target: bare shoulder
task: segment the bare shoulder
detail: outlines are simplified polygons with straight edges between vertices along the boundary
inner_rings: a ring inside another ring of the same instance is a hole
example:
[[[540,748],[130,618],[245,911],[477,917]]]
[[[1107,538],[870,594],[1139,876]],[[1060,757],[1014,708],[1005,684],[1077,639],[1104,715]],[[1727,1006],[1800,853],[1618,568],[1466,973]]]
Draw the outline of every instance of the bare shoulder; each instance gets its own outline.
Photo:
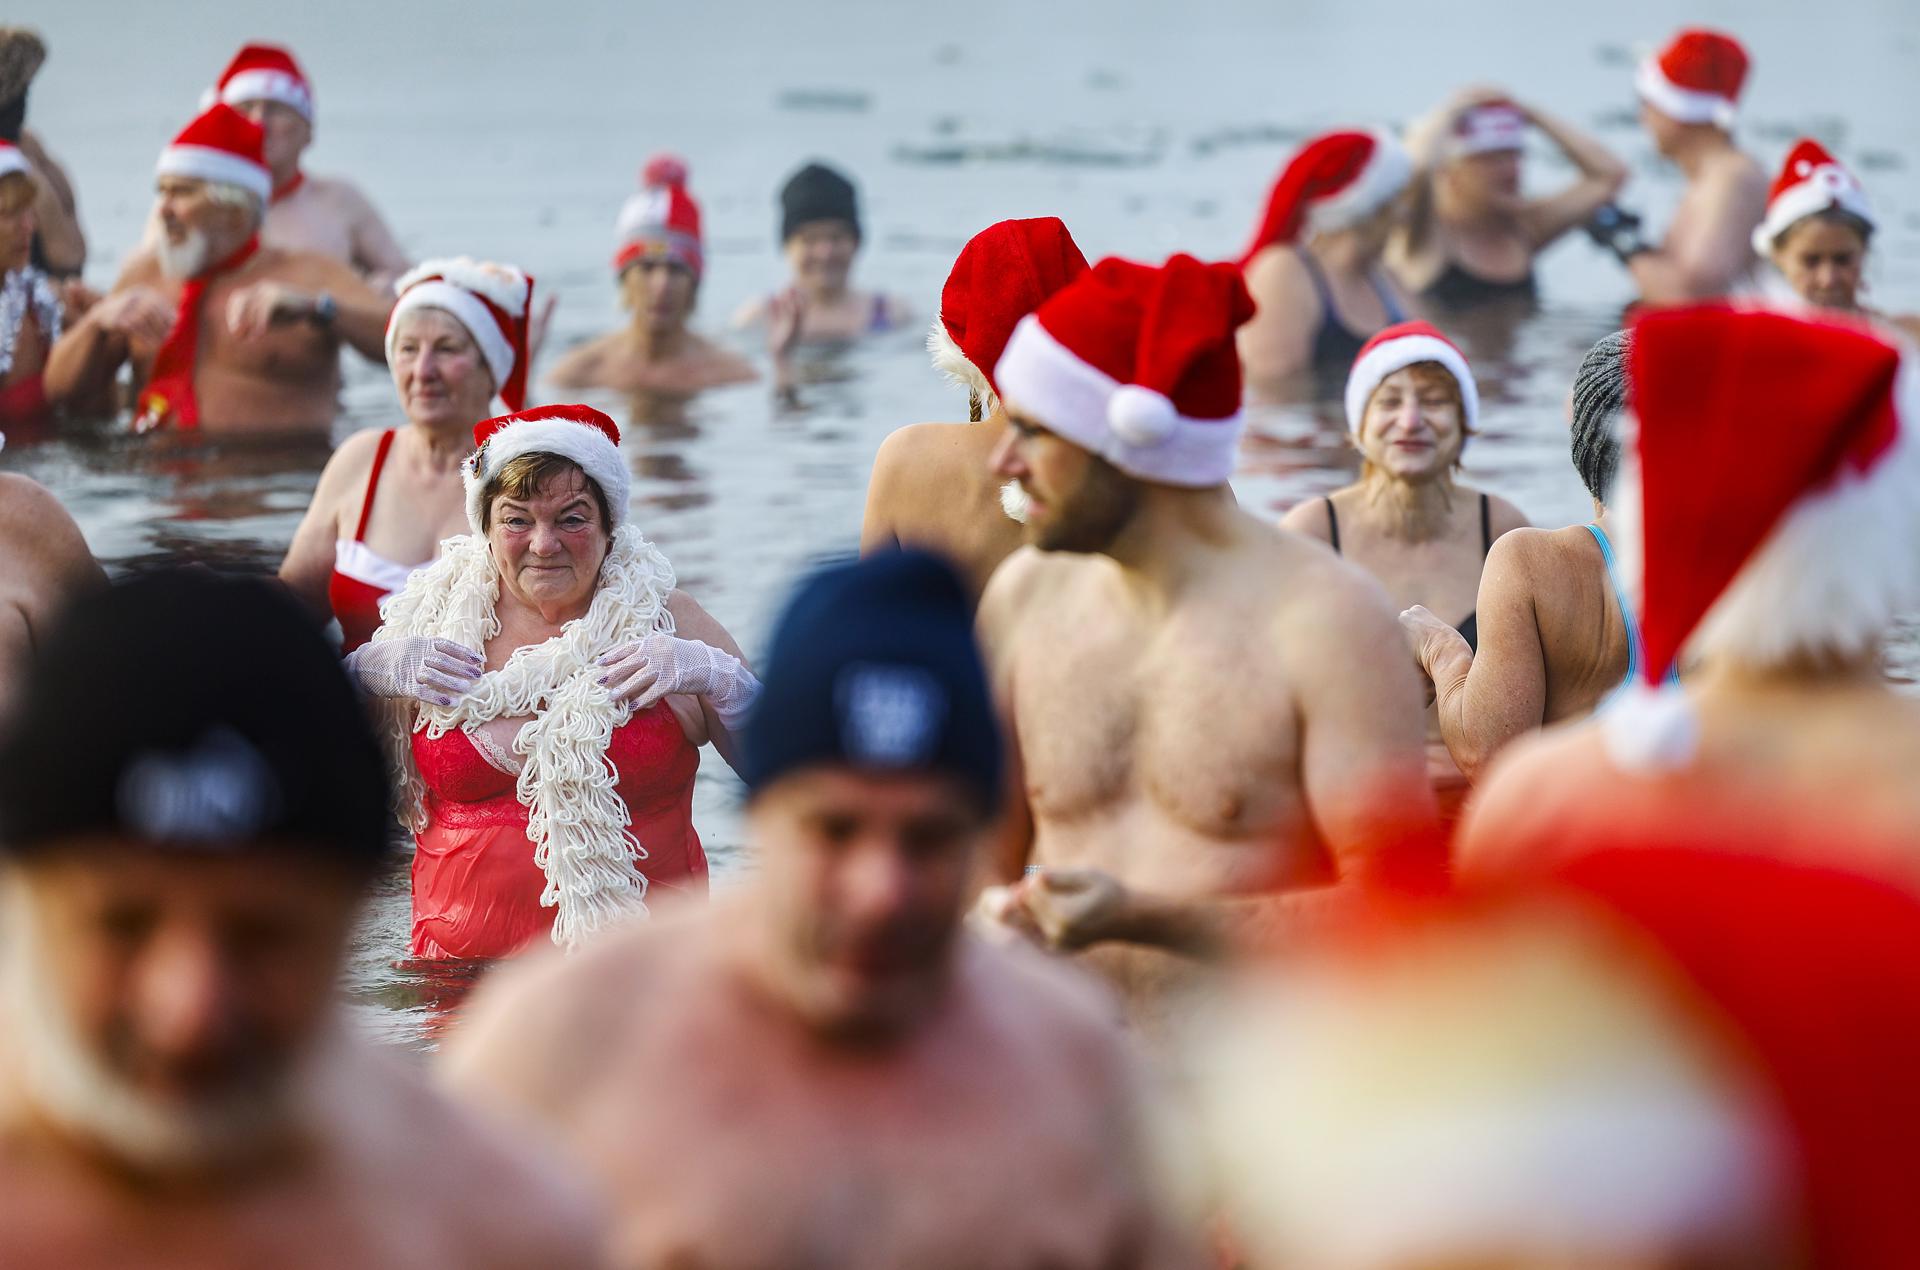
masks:
[[[356,183],[345,177],[309,175],[304,180],[305,186],[320,199],[335,207],[356,212],[372,209],[372,202]]]
[[[1490,525],[1493,538],[1497,540],[1514,530],[1530,527],[1531,523],[1519,506],[1499,494],[1485,493],[1488,500]]]
[[[1594,773],[1611,771],[1595,722],[1587,719],[1553,726],[1519,738],[1501,749],[1475,788],[1465,812],[1455,844],[1455,865],[1462,875],[1499,873],[1528,859],[1545,845],[1545,831],[1558,815],[1555,809],[1582,799]]]
[[[42,485],[28,477],[14,473],[0,472],[0,527],[4,527],[8,540],[35,536],[50,525],[73,524],[72,518],[56,497]]]
[[[1015,550],[995,569],[983,592],[978,611],[981,633],[989,638],[1009,625],[1014,615],[1030,611],[1036,602],[1055,592],[1058,583],[1066,579],[1074,566],[1073,561],[1062,553],[1048,553],[1029,545]]]
[[[137,286],[158,287],[164,279],[157,255],[149,247],[141,247],[132,252],[126,260],[113,286],[114,292]]]
[[[724,625],[687,592],[676,588],[666,599],[666,608],[673,618],[675,633],[681,638],[698,640],[738,657],[744,657],[736,642]]]
[[[917,485],[943,484],[949,475],[958,472],[971,476],[970,468],[983,469],[998,439],[997,430],[980,423],[927,422],[906,425],[890,433],[882,442],[875,456],[875,475],[885,473],[890,479],[909,478]]]
[[[1315,497],[1300,502],[1283,514],[1278,523],[1282,530],[1301,535],[1323,542],[1331,543],[1331,535],[1328,510],[1331,505],[1331,497]]]
[[[1245,272],[1246,285],[1255,295],[1288,296],[1312,292],[1311,281],[1297,251],[1287,244],[1276,244],[1260,250],[1249,263]]]
[[[40,576],[60,579],[98,577],[100,573],[78,524],[57,497],[32,479],[14,473],[0,473],[0,559],[15,576]]]

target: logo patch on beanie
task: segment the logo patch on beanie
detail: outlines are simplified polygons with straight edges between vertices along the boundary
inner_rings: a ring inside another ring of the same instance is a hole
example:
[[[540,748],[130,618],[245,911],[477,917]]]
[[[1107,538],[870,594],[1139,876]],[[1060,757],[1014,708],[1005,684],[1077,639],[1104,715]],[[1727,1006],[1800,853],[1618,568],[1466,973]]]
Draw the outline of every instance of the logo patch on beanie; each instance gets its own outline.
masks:
[[[917,666],[856,664],[844,668],[836,681],[836,703],[840,716],[842,749],[854,763],[888,767],[908,767],[926,764],[937,750],[947,710],[946,692],[931,673]]]
[[[117,786],[117,807],[122,826],[136,836],[155,842],[232,842],[258,835],[280,811],[279,785],[265,758],[246,740],[230,728],[220,727],[211,731],[185,752],[149,752],[135,756],[125,769]]]

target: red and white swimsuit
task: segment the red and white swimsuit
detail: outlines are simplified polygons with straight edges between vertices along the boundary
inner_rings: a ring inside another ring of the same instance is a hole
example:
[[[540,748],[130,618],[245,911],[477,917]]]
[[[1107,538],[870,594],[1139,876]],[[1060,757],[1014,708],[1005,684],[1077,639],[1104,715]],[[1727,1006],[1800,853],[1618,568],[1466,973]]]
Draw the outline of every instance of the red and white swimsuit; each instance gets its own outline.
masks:
[[[403,588],[414,570],[425,565],[405,566],[390,560],[367,548],[364,539],[383,467],[395,437],[395,430],[388,429],[379,439],[353,539],[336,539],[334,568],[328,584],[329,603],[343,633],[343,653],[351,652],[369,641],[381,622],[379,603],[389,595]]]

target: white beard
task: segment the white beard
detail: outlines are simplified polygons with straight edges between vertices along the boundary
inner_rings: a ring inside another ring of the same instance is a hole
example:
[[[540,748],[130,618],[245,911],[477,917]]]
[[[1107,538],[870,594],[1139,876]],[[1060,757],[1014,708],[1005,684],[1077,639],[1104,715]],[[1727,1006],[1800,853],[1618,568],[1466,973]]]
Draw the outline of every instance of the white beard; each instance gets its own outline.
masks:
[[[71,1135],[89,1141],[136,1169],[157,1173],[204,1167],[238,1159],[290,1122],[300,1083],[288,1076],[266,1088],[252,1088],[190,1107],[159,1102],[141,1093],[99,1061],[75,1032],[71,1018],[53,988],[31,903],[17,884],[9,888],[5,915],[0,920],[0,1014],[25,1095],[39,1113]]]
[[[1009,519],[1018,524],[1023,524],[1027,522],[1031,502],[1017,481],[1010,481],[1001,486],[1001,506],[1004,513]]]
[[[155,246],[156,256],[164,274],[170,278],[186,279],[198,276],[209,264],[210,247],[205,232],[192,229],[182,243],[174,244],[162,234]]]

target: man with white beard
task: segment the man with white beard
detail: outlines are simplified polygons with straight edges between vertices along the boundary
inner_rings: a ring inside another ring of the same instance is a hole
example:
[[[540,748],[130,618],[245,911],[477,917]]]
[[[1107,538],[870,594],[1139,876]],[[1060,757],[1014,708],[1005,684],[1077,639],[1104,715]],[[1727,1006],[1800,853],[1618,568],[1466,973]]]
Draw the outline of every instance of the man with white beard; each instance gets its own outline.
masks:
[[[44,378],[47,399],[81,409],[104,401],[121,366],[131,361],[138,390],[133,404],[135,431],[204,429],[229,433],[325,432],[337,412],[338,354],[343,341],[374,361],[384,360],[384,333],[392,301],[369,288],[348,265],[325,256],[265,246],[258,236],[272,187],[260,127],[224,104],[216,104],[190,124],[162,153],[157,169],[157,212],[163,234],[150,250],[134,254],[109,294],[66,332],[50,354]]]
[[[212,1266],[585,1267],[598,1265],[599,1222],[589,1203],[492,1129],[443,1102],[411,1067],[349,1036],[335,987],[363,898],[390,861],[383,761],[353,692],[322,634],[291,595],[267,582],[178,571],[128,581],[79,600],[40,647],[0,745],[0,1195],[0,1264],[12,1268]]]

